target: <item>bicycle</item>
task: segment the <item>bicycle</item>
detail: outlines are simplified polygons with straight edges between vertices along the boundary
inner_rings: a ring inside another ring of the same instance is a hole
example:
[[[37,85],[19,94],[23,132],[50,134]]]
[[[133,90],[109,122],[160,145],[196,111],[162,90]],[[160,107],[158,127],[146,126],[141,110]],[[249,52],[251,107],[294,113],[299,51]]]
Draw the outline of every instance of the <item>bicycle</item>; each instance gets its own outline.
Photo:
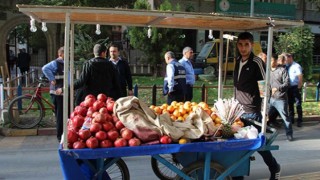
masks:
[[[12,100],[9,105],[8,110],[8,116],[11,123],[15,126],[22,129],[27,129],[32,128],[38,125],[45,116],[45,109],[49,109],[44,106],[46,104],[42,103],[45,102],[54,113],[54,105],[42,96],[42,92],[45,92],[42,87],[44,87],[46,83],[49,83],[48,79],[42,77],[38,80],[38,84],[36,89],[34,93],[32,94],[25,94],[17,97]]]

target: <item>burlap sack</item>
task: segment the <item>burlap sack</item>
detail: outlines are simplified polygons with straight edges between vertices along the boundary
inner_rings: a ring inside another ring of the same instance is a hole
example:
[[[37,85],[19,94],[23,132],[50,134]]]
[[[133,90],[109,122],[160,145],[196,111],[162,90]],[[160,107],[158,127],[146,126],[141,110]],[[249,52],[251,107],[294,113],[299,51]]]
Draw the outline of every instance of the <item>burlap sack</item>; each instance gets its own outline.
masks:
[[[164,134],[169,136],[175,141],[179,140],[182,137],[190,139],[197,139],[204,135],[213,135],[215,128],[213,123],[209,115],[204,112],[200,107],[194,112],[190,114],[184,122],[173,122],[170,117],[167,113],[160,115],[155,114],[145,103],[141,101],[137,98],[133,96],[129,96],[118,99],[115,103],[114,108],[114,112],[125,126],[126,127],[134,132],[136,136],[144,142],[148,142],[152,141],[157,140]]]

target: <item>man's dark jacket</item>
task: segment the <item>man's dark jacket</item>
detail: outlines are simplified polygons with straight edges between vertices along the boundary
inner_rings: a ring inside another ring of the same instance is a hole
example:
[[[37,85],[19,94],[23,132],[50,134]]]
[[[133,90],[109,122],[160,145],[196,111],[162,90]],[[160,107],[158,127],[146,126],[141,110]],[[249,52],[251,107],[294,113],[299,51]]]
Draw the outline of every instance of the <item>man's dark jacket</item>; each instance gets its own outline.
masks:
[[[240,61],[242,60],[242,56],[238,57],[236,63],[234,73],[234,83],[235,93],[234,97],[239,101],[239,103],[243,105],[243,110],[244,108],[245,113],[256,113],[261,111],[261,102],[262,100],[260,96],[259,89],[257,81],[266,79],[265,78],[265,65],[262,60],[258,57],[251,53],[249,58],[246,63],[242,68],[240,76],[238,81],[239,67]]]
[[[110,97],[114,98],[116,101],[120,96],[120,92],[119,79],[118,81],[116,70],[112,64],[104,58],[98,57],[96,57],[84,63],[83,69],[81,73],[80,77],[74,84],[74,89],[76,89],[83,88],[82,97],[81,99],[84,100],[85,96],[89,94],[96,96],[101,93],[103,93]]]
[[[117,63],[116,65],[112,63],[110,59],[109,60],[113,65],[116,69],[119,75],[118,77],[119,79],[120,86],[122,93],[122,94],[126,92],[127,86],[129,91],[133,89],[132,84],[132,77],[130,68],[128,62],[124,59],[120,59]]]

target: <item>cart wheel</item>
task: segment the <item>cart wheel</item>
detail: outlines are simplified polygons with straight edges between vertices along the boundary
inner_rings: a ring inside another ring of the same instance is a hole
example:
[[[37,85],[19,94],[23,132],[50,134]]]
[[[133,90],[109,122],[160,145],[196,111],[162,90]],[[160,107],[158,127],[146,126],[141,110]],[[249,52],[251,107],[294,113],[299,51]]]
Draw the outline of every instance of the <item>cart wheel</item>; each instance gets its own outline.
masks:
[[[194,163],[193,163],[187,167],[183,168],[182,171],[188,176],[192,179],[195,180],[200,179],[204,179],[203,175],[204,169],[204,161],[198,161]],[[210,179],[215,179],[222,174],[225,170],[222,165],[219,164],[215,162],[211,162],[210,167]],[[176,180],[180,180],[184,179],[177,175],[175,178]],[[228,180],[232,180],[232,176],[228,176],[224,179]]]
[[[173,180],[176,176],[177,174],[167,167],[161,163],[157,161],[158,160],[152,157],[151,160],[151,165],[154,172],[157,177],[162,180]],[[160,156],[165,159],[170,163],[173,165],[175,165],[178,169],[182,169],[184,167],[175,159],[175,155],[173,154],[161,154]]]
[[[106,179],[117,180],[130,180],[130,177],[129,170],[125,162],[121,159],[120,159],[117,161],[107,169],[106,170],[107,175]],[[104,163],[106,165],[108,163],[108,159],[106,159]]]

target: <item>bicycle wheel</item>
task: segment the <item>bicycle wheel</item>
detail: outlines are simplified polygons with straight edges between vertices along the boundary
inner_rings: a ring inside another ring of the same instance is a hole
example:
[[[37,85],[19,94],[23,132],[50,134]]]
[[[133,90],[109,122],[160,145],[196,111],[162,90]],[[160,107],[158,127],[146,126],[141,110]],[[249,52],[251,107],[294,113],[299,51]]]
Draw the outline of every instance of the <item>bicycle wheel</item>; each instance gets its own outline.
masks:
[[[204,179],[204,161],[201,160],[191,164],[187,167],[183,168],[182,171],[193,180]],[[215,162],[211,162],[210,167],[210,180],[218,179],[217,178],[218,176],[222,174],[225,170],[222,165],[219,164]],[[179,176],[176,176],[175,180],[181,180],[184,179]],[[224,179],[228,180],[232,180],[232,176],[228,176]]]
[[[32,99],[32,97],[30,96],[19,96],[12,100],[9,105],[8,110],[8,116],[11,123],[15,126],[19,128],[26,129],[31,128],[37,125],[42,119],[44,115],[44,113],[42,105],[37,99]]]
[[[106,170],[107,175],[106,179],[115,180],[130,180],[130,177],[129,170],[125,162],[120,158],[120,159],[113,164],[109,167]],[[109,162],[108,159],[106,159],[104,164],[106,165]]]
[[[166,166],[161,163],[157,161],[158,160],[152,157],[151,159],[151,163],[152,169],[157,177],[162,180],[171,180],[175,178],[177,174]],[[173,165],[175,165],[178,169],[182,169],[183,167],[175,158],[174,154],[161,154],[160,156],[165,159],[170,163]]]

